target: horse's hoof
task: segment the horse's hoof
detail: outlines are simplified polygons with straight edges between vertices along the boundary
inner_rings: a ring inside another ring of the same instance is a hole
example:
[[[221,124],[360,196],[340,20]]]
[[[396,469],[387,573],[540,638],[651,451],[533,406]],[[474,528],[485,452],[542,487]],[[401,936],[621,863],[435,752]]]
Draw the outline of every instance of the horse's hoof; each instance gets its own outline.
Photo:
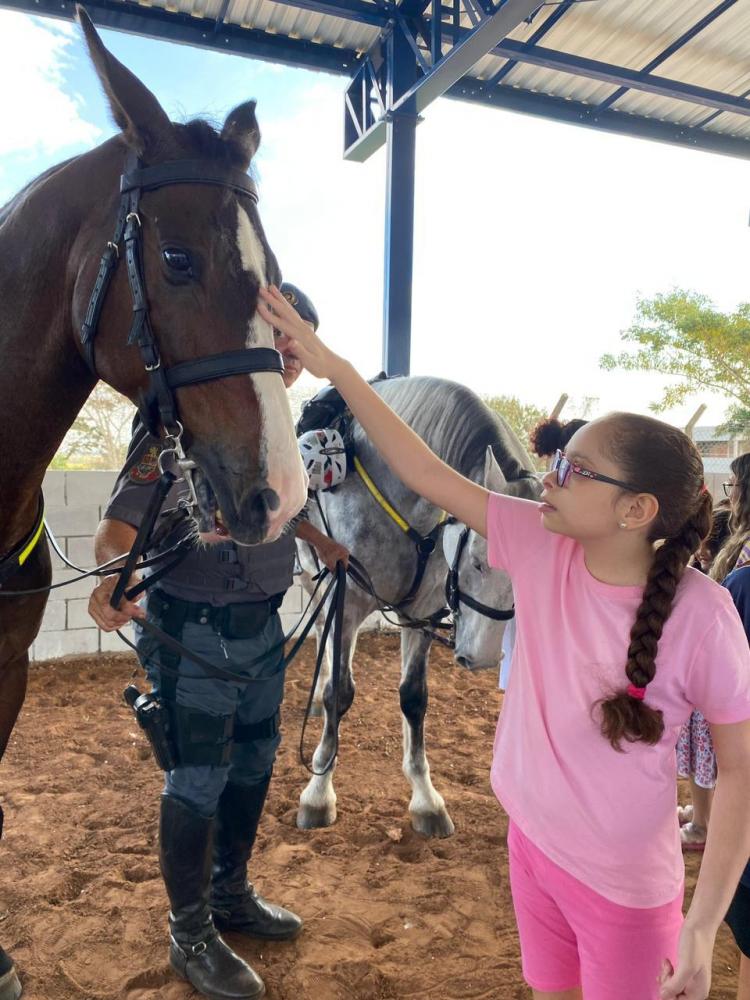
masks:
[[[297,828],[306,830],[329,827],[333,825],[336,821],[337,816],[335,804],[327,804],[323,806],[318,806],[300,805],[297,815]]]
[[[453,835],[455,830],[454,824],[446,811],[434,813],[411,813],[411,821],[413,829],[418,833],[427,837],[447,838]]]
[[[22,989],[21,984],[13,967],[0,977],[0,1000],[17,1000],[22,994]]]

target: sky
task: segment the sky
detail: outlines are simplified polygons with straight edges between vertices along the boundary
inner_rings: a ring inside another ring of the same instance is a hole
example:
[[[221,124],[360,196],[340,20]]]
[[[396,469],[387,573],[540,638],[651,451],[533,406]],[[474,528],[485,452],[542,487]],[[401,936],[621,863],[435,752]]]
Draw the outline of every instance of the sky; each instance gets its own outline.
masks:
[[[428,108],[417,131],[412,373],[450,377],[488,395],[512,395],[550,410],[563,392],[571,397],[563,416],[574,417],[589,400],[589,416],[619,408],[646,412],[664,384],[660,375],[601,371],[599,356],[622,349],[620,334],[634,319],[637,298],[680,287],[705,293],[724,311],[747,299],[750,187],[750,163],[441,99]],[[255,168],[265,229],[285,276],[310,294],[322,318],[321,335],[369,377],[381,368],[385,167],[384,149],[363,165],[343,161],[343,79],[114,32],[102,32],[106,46],[145,82],[175,121],[205,115],[221,123],[231,108],[254,96],[263,137]],[[114,133],[106,103],[75,24],[0,11],[0,93],[19,97],[4,101],[0,140],[0,204],[44,168],[99,143]],[[726,401],[703,392],[665,417],[683,425],[701,402],[709,405],[701,424],[720,423]]]

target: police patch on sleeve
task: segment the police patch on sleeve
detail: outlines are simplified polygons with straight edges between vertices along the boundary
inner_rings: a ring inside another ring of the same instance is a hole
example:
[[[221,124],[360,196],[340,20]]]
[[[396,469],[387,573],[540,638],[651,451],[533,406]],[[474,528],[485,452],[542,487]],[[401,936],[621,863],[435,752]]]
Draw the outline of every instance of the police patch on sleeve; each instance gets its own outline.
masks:
[[[142,485],[151,483],[159,479],[160,473],[158,465],[160,450],[159,446],[151,446],[146,451],[142,457],[131,467],[128,473],[129,479],[134,483]]]

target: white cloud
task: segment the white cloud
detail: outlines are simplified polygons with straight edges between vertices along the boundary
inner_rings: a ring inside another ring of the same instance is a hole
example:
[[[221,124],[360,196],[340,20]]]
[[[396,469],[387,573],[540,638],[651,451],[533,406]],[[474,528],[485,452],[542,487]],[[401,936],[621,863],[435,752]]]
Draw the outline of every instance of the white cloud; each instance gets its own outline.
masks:
[[[70,147],[94,142],[100,134],[99,128],[83,119],[81,98],[69,92],[64,84],[64,73],[69,64],[69,48],[76,37],[74,26],[66,23],[37,19],[11,12],[0,12],[0,90],[6,97],[3,108],[3,128],[0,132],[0,154],[51,155]]]

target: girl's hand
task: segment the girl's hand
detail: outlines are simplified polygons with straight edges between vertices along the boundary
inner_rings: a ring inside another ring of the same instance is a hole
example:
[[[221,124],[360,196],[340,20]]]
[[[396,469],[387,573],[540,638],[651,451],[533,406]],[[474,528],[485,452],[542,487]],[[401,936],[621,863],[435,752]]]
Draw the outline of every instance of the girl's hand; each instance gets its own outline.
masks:
[[[665,959],[661,980],[661,1000],[707,1000],[710,992],[714,937],[691,927],[686,923],[681,931],[676,968],[672,969],[671,964]]]
[[[333,381],[336,368],[342,364],[342,359],[328,349],[305,322],[301,319],[296,311],[275,286],[271,285],[267,288],[261,288],[259,294],[258,311],[262,318],[288,339],[288,351],[299,359],[302,365],[315,376]]]

